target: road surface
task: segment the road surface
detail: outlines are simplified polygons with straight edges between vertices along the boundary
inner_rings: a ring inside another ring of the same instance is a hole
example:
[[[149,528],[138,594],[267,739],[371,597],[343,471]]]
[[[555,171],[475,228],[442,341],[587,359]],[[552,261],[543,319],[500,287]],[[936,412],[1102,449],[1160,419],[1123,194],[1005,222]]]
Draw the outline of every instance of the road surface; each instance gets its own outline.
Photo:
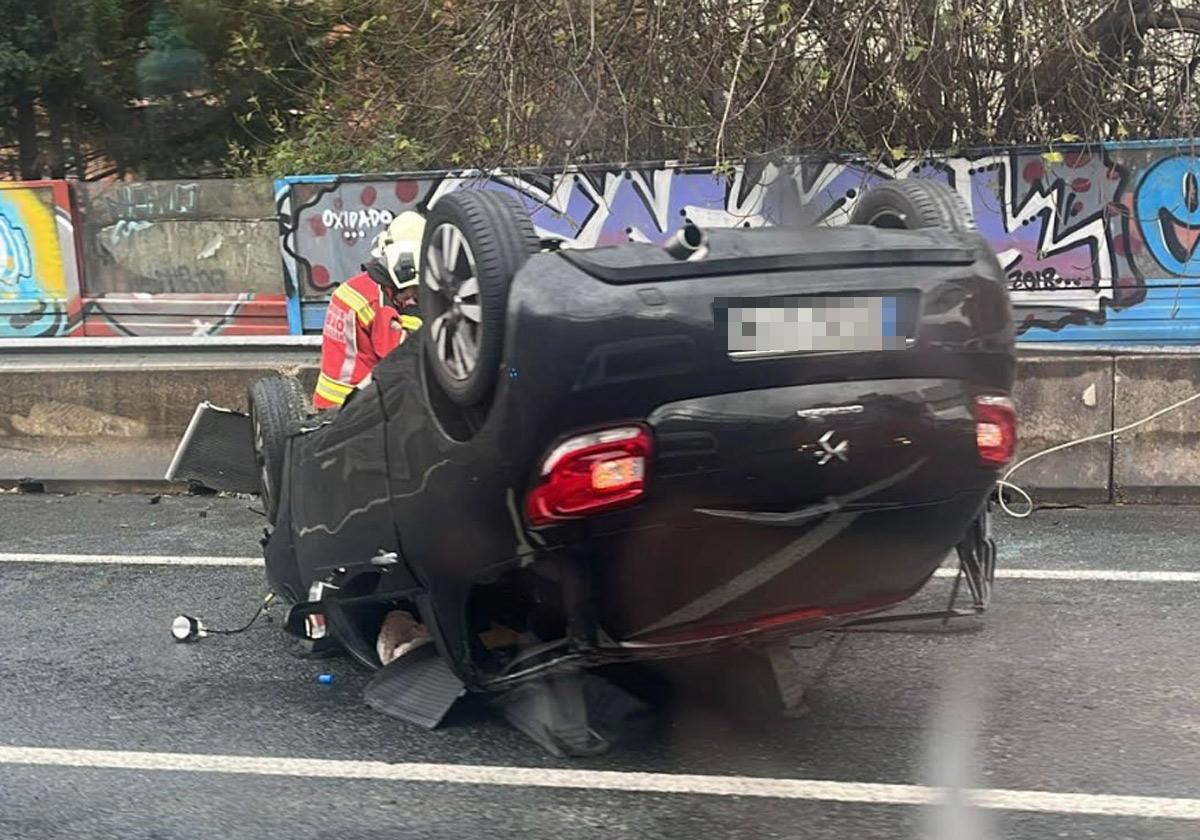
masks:
[[[844,634],[831,641],[808,695],[807,715],[747,728],[717,710],[674,706],[664,710],[652,737],[593,760],[557,760],[503,724],[469,705],[446,727],[432,734],[378,715],[360,702],[366,675],[349,661],[298,659],[277,627],[263,624],[240,636],[176,645],[167,630],[176,613],[196,614],[215,626],[236,626],[252,613],[265,590],[261,568],[195,558],[253,558],[263,523],[246,500],[210,497],[52,496],[0,494],[0,837],[173,840],[262,837],[347,838],[711,837],[716,838],[1195,838],[1200,828],[1200,509],[1142,507],[1039,511],[1030,521],[997,523],[1004,577],[986,619],[959,627]],[[931,606],[945,598],[951,581],[937,578],[921,598]]]

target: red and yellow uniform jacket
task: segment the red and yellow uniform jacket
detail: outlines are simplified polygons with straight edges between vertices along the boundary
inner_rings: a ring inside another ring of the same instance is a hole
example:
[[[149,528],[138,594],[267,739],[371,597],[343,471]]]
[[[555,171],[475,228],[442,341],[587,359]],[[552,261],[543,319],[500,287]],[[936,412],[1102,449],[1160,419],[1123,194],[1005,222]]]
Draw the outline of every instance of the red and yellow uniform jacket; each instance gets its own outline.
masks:
[[[408,329],[419,328],[420,320],[412,316],[402,316],[393,308],[385,303],[383,288],[364,271],[339,285],[332,295],[324,320],[321,367],[314,396],[314,405],[318,410],[338,407],[383,357],[405,340]]]

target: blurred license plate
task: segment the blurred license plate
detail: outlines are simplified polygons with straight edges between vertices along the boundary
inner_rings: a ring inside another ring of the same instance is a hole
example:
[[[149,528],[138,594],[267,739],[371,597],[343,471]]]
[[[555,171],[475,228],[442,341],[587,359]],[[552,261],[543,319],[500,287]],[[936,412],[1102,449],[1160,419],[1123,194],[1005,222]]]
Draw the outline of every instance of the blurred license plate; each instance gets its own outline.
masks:
[[[831,296],[724,302],[728,347],[730,357],[739,358],[808,352],[855,352],[905,349],[907,345],[906,337],[898,327],[898,299],[894,296]]]

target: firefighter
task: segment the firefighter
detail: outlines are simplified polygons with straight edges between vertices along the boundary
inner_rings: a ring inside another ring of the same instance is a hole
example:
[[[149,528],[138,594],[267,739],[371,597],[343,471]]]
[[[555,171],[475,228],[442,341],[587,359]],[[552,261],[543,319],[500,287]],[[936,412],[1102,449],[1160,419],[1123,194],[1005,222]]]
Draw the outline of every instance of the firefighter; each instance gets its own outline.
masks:
[[[314,396],[314,407],[319,410],[340,407],[354,390],[370,381],[370,374],[376,363],[403,342],[422,325],[415,303],[419,272],[419,256],[424,220],[420,214],[408,210],[396,217],[374,241],[370,260],[360,273],[341,283],[333,293],[324,321],[321,368]]]

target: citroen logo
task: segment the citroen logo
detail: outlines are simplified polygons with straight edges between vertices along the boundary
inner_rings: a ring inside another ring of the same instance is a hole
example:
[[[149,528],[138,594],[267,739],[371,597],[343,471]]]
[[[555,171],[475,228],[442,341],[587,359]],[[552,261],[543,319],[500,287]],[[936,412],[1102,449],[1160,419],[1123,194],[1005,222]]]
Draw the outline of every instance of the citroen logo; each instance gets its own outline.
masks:
[[[823,466],[829,463],[835,456],[843,462],[848,462],[848,454],[850,445],[848,440],[843,440],[835,445],[830,444],[834,434],[833,430],[829,430],[819,438],[818,442],[823,450],[817,454],[818,464]]]

